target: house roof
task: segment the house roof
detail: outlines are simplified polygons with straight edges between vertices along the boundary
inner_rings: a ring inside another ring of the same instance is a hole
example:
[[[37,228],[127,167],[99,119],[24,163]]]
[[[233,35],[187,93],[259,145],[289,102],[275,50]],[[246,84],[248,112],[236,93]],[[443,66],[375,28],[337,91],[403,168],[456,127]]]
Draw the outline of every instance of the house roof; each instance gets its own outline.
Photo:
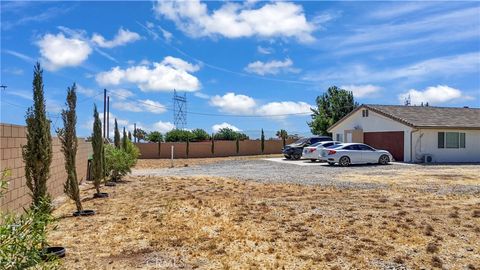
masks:
[[[329,131],[360,109],[365,108],[406,125],[417,128],[451,128],[474,129],[480,129],[480,108],[469,108],[447,107],[421,106],[386,105],[363,104],[351,112],[328,129]]]

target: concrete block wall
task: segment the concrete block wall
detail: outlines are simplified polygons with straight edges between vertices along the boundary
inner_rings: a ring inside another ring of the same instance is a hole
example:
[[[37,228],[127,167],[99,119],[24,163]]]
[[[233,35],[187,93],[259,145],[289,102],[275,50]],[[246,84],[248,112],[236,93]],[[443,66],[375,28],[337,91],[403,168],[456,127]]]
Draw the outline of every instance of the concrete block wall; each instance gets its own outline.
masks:
[[[261,140],[245,140],[239,142],[239,154],[236,153],[236,141],[215,141],[215,150],[213,156],[211,152],[211,141],[197,142],[191,142],[189,146],[189,158],[202,158],[217,157],[257,155],[262,154],[261,149]],[[186,158],[186,143],[182,142],[175,143],[169,142],[162,142],[160,148],[160,152],[158,143],[138,143],[134,144],[140,149],[140,158],[146,159],[165,158],[170,158],[171,154],[171,146],[174,145],[174,158]],[[265,145],[264,154],[280,154],[283,146],[283,140],[265,140]],[[285,142],[288,144],[294,141],[290,139]]]
[[[13,211],[18,212],[28,207],[31,202],[30,191],[26,185],[25,170],[22,154],[22,145],[26,145],[26,127],[17,125],[5,124],[0,124],[0,170],[9,169],[11,174],[7,179],[9,183],[8,190],[3,198],[0,199],[0,211]],[[50,178],[47,183],[48,191],[53,198],[63,194],[63,185],[66,179],[66,174],[64,164],[64,157],[61,151],[61,145],[58,138],[52,137],[52,144],[53,154],[52,163],[50,169]],[[87,142],[82,138],[78,138],[77,164],[77,172],[79,180],[83,180],[86,178],[88,157],[92,152],[91,143]]]

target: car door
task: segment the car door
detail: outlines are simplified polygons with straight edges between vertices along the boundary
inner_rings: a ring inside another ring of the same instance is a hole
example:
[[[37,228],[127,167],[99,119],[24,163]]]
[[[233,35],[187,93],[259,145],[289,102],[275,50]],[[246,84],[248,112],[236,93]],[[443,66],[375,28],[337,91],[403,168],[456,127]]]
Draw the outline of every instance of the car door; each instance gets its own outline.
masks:
[[[350,158],[350,162],[353,163],[362,163],[362,155],[361,151],[358,146],[359,145],[349,145],[344,148],[344,150],[347,150],[345,154]]]
[[[362,155],[361,160],[362,158],[362,162],[367,163],[374,163],[378,162],[378,153],[372,148],[366,145],[362,144],[358,145],[358,146]]]

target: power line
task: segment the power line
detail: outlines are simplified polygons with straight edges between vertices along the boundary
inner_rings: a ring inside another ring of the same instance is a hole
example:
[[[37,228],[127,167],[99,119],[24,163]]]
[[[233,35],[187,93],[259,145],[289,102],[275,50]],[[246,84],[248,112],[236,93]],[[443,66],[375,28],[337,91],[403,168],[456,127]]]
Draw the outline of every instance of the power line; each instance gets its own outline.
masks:
[[[189,114],[196,115],[209,116],[230,117],[237,117],[254,118],[275,117],[279,117],[294,116],[309,115],[313,113],[311,111],[307,112],[303,112],[286,114],[282,114],[262,115],[254,114],[250,115],[228,114],[208,113],[189,111],[187,109],[186,113]],[[116,93],[110,93],[112,94],[134,102],[140,103],[151,107],[158,108],[166,110],[172,111],[175,109],[164,106],[160,106],[148,103],[141,100],[135,99]]]

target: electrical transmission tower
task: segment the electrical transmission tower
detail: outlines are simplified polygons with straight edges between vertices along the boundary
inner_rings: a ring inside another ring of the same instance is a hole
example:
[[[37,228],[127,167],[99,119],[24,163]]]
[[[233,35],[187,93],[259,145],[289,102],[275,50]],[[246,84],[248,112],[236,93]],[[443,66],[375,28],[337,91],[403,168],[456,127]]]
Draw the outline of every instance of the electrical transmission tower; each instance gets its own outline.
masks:
[[[178,129],[185,129],[187,125],[187,101],[186,94],[185,92],[183,96],[177,94],[177,90],[174,90],[174,95],[173,100],[174,104],[174,124],[177,130]]]

